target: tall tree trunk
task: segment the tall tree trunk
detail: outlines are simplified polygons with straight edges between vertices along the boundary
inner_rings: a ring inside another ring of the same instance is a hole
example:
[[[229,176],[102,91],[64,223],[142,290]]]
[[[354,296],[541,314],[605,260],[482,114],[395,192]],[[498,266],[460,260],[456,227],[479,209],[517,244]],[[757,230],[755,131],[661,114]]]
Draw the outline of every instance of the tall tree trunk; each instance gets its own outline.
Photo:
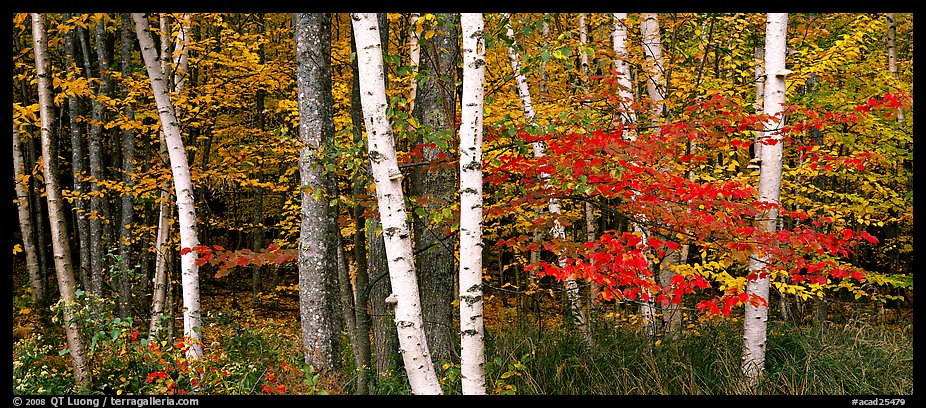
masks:
[[[887,38],[888,64],[888,68],[895,80],[899,80],[899,74],[896,62],[897,58],[895,38],[896,34],[896,22],[895,13],[885,13],[888,21]],[[902,107],[897,107],[898,111],[897,120],[899,124],[903,124],[905,116]]]
[[[171,293],[172,285],[169,272],[169,264],[171,260],[170,249],[167,245],[170,238],[173,215],[169,181],[165,180],[161,186],[155,243],[155,267],[153,283],[152,304],[152,312],[150,326],[150,335],[156,338],[162,336],[164,322],[168,324],[168,333],[173,332],[172,298]],[[169,19],[167,15],[161,14],[159,20],[160,37],[161,69],[165,77],[169,82],[168,87],[174,89],[171,62],[171,49]],[[159,148],[158,152],[160,161],[164,166],[170,167],[169,154],[162,129],[159,133]],[[172,339],[172,333],[167,336]]]
[[[629,55],[626,45],[628,28],[626,23],[628,18],[627,13],[613,13],[613,29],[612,34],[613,48],[615,52],[615,67],[619,75],[618,80],[618,92],[621,105],[620,116],[614,119],[630,127],[623,132],[623,138],[631,142],[636,140],[636,115],[633,105],[636,97],[633,91],[636,87],[631,83],[630,64],[626,61]],[[645,333],[652,336],[656,334],[655,306],[651,297],[640,302],[640,311],[643,329]],[[632,222],[632,227],[635,233],[639,234],[643,242],[643,247],[646,247],[649,235],[649,229],[645,226],[646,218],[638,215]]]
[[[72,359],[75,381],[79,387],[86,389],[91,385],[92,380],[88,357],[86,353],[85,343],[74,315],[77,299],[64,207],[61,195],[57,169],[57,153],[53,148],[53,142],[55,125],[51,66],[48,55],[44,14],[35,13],[31,15],[38,84],[38,89],[41,123],[41,134],[43,165],[50,224],[52,235],[52,245],[60,297],[64,302],[63,315],[69,354]]]
[[[26,266],[29,278],[32,299],[36,306],[44,309],[47,304],[45,278],[40,273],[38,261],[34,227],[29,210],[29,195],[25,180],[24,163],[21,150],[18,127],[13,124],[13,160],[14,180],[19,224],[23,241],[24,251],[26,258]]]
[[[69,125],[71,148],[71,163],[73,188],[77,196],[75,203],[77,238],[77,247],[79,254],[79,262],[77,270],[77,275],[84,289],[88,291],[91,285],[87,274],[90,270],[90,249],[89,220],[87,214],[89,209],[86,197],[86,182],[81,179],[85,176],[83,143],[82,139],[83,127],[79,120],[83,113],[80,99],[75,96],[68,96]],[[79,75],[76,55],[77,51],[77,29],[68,31],[65,35],[64,50],[68,72],[76,76]],[[71,18],[71,13],[64,13],[62,17],[66,20]]]
[[[652,121],[654,126],[659,126],[664,120],[664,98],[666,94],[666,88],[661,40],[658,18],[658,13],[642,13],[641,18],[641,32],[645,59],[644,70],[647,76],[646,88],[652,104]],[[678,250],[668,249],[659,266],[659,281],[664,294],[672,293],[671,279],[675,274],[673,267],[681,262]],[[669,302],[662,307],[663,311],[664,332],[673,337],[681,327],[681,315],[678,305]],[[667,294],[667,299],[672,299]]]
[[[589,70],[588,55],[585,49],[587,45],[587,36],[586,17],[585,13],[580,13],[579,18],[580,50],[581,73],[584,98],[589,95]],[[586,201],[584,205],[585,215],[586,238],[589,243],[597,239],[596,220],[594,205],[591,201]],[[591,283],[588,287],[588,292],[582,292],[588,307],[584,307],[582,311],[585,315],[584,317],[585,321],[590,322],[590,309],[597,292],[597,284]]]
[[[368,271],[370,278],[368,293],[368,298],[370,309],[374,348],[376,359],[376,371],[378,375],[395,373],[401,360],[400,356],[397,329],[394,323],[395,315],[391,304],[384,303],[386,299],[392,292],[392,285],[389,278],[388,262],[386,258],[385,239],[382,234],[382,229],[378,217],[373,217],[368,224],[367,230],[369,246],[368,257]],[[377,19],[380,30],[380,39],[383,55],[388,54],[388,19],[386,13],[377,13]],[[357,125],[359,130],[363,125],[363,119],[359,83],[358,79],[357,104],[359,113]],[[383,78],[385,89],[389,87],[388,76],[383,72]],[[366,161],[367,174],[373,173],[369,161]],[[356,51],[356,40],[353,49]],[[357,77],[361,77],[358,70]],[[369,151],[367,146],[364,151]]]
[[[330,55],[331,18],[329,14],[303,13],[293,15],[293,29],[296,46],[296,65],[300,122],[300,135],[303,145],[300,155],[300,171],[302,199],[302,220],[300,232],[299,267],[300,310],[305,361],[319,369],[340,370],[340,330],[337,312],[337,256],[336,223],[336,214],[332,217],[329,200],[338,193],[332,187],[332,174],[325,170],[325,162],[319,150],[329,143],[334,135],[331,86]]]
[[[367,240],[369,244],[368,257],[368,271],[370,278],[368,289],[371,320],[371,327],[373,334],[373,346],[376,363],[375,369],[378,375],[388,375],[395,374],[399,366],[399,344],[394,311],[391,305],[385,303],[385,299],[393,293],[385,246],[385,238],[378,217],[373,217],[368,221],[367,234]]]
[[[410,23],[409,52],[410,60],[409,64],[412,70],[412,81],[410,82],[409,97],[409,110],[413,112],[417,97],[417,76],[419,71],[420,53],[420,48],[417,27],[417,22],[420,16],[420,13],[410,13]]]
[[[432,357],[436,366],[451,361],[454,348],[453,311],[450,306],[454,298],[453,292],[456,261],[454,257],[455,239],[446,239],[453,220],[448,218],[436,223],[432,215],[448,207],[456,190],[454,169],[439,163],[435,166],[419,166],[411,172],[410,177],[413,200],[418,201],[425,210],[427,217],[414,217],[414,235],[416,262],[425,329]],[[438,162],[441,155],[449,156],[449,149],[428,147],[428,141],[443,140],[449,148],[454,137],[456,114],[456,98],[454,94],[456,78],[456,61],[459,54],[456,30],[456,19],[454,14],[437,14],[433,28],[435,35],[421,41],[421,62],[418,74],[426,79],[418,90],[413,115],[424,128],[432,132],[430,136],[419,135],[413,143],[422,144],[423,162],[428,163]]]
[[[47,282],[50,273],[48,270],[49,263],[48,244],[46,240],[46,233],[45,222],[47,211],[45,201],[41,198],[46,187],[34,173],[31,179],[31,203],[34,204],[30,206],[32,219],[35,226],[35,233],[40,274],[43,281]],[[34,168],[38,165],[41,154],[36,151],[35,140],[36,139],[32,138],[26,142],[26,163],[36,163],[29,167]]]
[[[90,190],[91,194],[90,203],[91,216],[90,221],[90,267],[91,284],[89,291],[98,296],[103,296],[103,291],[104,235],[103,224],[106,218],[106,199],[100,183],[105,180],[102,135],[105,110],[102,100],[111,96],[111,83],[109,73],[109,64],[105,50],[105,19],[101,19],[96,25],[95,29],[96,37],[96,53],[98,60],[100,82],[92,102],[92,119],[90,124],[89,145]],[[89,53],[84,56],[87,75],[92,75]]]
[[[361,100],[368,137],[368,148],[374,182],[376,187],[379,215],[382,223],[389,273],[393,291],[388,300],[395,308],[395,321],[407,377],[414,394],[443,394],[434,369],[422,324],[421,309],[410,234],[401,181],[402,176],[397,163],[391,126],[386,115],[387,103],[383,78],[383,63],[378,24],[375,14],[351,13],[355,35],[361,91]]]
[[[460,137],[460,257],[459,293],[461,350],[461,371],[462,391],[463,395],[484,395],[486,391],[482,282],[483,247],[482,236],[482,182],[482,143],[485,54],[484,22],[481,13],[461,13],[463,65],[462,111]]]
[[[786,76],[785,66],[788,13],[769,13],[767,17],[766,34],[765,61],[766,76],[764,94],[764,114],[774,117],[765,123],[765,133],[762,139],[763,145],[761,149],[759,181],[758,182],[759,204],[769,203],[776,206],[780,205],[780,186],[782,166],[783,138],[778,130],[785,124],[782,106],[785,102]],[[744,327],[744,352],[742,369],[747,382],[756,386],[764,370],[767,336],[768,304],[755,306],[748,302],[745,306]],[[746,289],[747,295],[756,295],[767,301],[769,290],[769,279],[765,265],[772,259],[768,256],[752,255],[749,259],[749,277]],[[778,212],[777,208],[771,208],[756,217],[761,231],[770,234],[775,232]]]
[[[361,395],[369,394],[369,375],[371,368],[371,342],[370,338],[371,318],[368,308],[371,304],[369,300],[371,295],[369,280],[368,255],[366,233],[366,219],[364,215],[364,206],[360,203],[367,198],[366,187],[368,180],[363,171],[357,169],[354,173],[352,183],[352,195],[355,201],[352,210],[352,216],[355,227],[353,239],[353,256],[356,264],[354,289],[356,296],[354,314],[357,332],[352,342],[352,346],[358,370],[356,394]],[[354,146],[361,149],[365,142],[362,135],[363,121],[360,99],[359,76],[356,57],[352,62],[351,120]],[[356,44],[352,39],[351,44],[352,53],[356,53]],[[382,297],[382,300],[391,292],[387,290]],[[355,37],[351,26],[351,38]],[[382,245],[382,238],[377,241]],[[388,284],[387,278],[383,284]],[[389,337],[394,339],[394,333]],[[368,241],[373,245],[373,240]]]
[[[254,201],[252,207],[250,241],[251,251],[258,252],[264,245],[264,232],[262,224],[263,194],[263,190],[259,187],[254,190]],[[255,308],[260,305],[260,294],[262,290],[261,279],[261,265],[251,265],[252,279],[252,304]]]
[[[199,245],[196,230],[195,209],[190,171],[176,116],[165,79],[165,75],[161,70],[146,16],[139,13],[132,13],[135,22],[137,35],[154,95],[170,158],[177,205],[181,243],[182,248],[193,248]],[[198,267],[195,262],[198,256],[194,250],[181,255],[181,279],[184,310],[184,336],[189,339],[189,346],[187,350],[187,358],[193,360],[202,357],[202,325],[200,309],[200,301]]]
[[[121,196],[121,213],[119,254],[120,252],[120,270],[119,289],[120,293],[119,312],[121,316],[126,317],[131,315],[132,294],[131,285],[133,275],[131,271],[131,242],[133,238],[132,232],[134,196],[131,190],[134,185],[132,178],[135,170],[135,153],[134,132],[130,129],[124,129],[123,134],[123,182],[128,190]],[[122,78],[131,78],[132,73],[133,25],[131,17],[123,12],[122,17],[121,35]],[[129,121],[134,120],[134,111],[130,104],[123,109],[123,116]],[[126,99],[131,95],[127,86],[123,95]]]
[[[525,117],[529,125],[535,125],[535,111],[532,104],[527,82],[525,75],[521,71],[521,63],[514,40],[514,32],[509,14],[503,14],[504,18],[509,19],[506,25],[507,35],[513,41],[508,49],[508,53]],[[586,345],[591,348],[594,344],[590,329],[585,318],[584,307],[577,283],[572,276],[565,278],[565,289],[570,308],[573,323],[582,335]],[[561,212],[558,198],[549,198],[548,203],[548,211],[554,219],[551,234],[556,239],[565,239],[565,230],[557,218]],[[532,143],[533,155],[538,158],[545,156],[545,143],[539,141]],[[549,181],[551,175],[541,174],[542,181],[545,183]],[[565,266],[564,259],[557,254],[559,266]]]

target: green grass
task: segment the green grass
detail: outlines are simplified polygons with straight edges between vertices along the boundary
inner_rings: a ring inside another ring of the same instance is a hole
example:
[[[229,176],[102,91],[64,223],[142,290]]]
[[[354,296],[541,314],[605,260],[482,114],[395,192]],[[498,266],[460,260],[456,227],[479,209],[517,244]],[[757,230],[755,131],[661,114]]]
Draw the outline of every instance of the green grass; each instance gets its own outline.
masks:
[[[504,380],[515,385],[519,394],[544,395],[722,395],[745,394],[796,395],[884,395],[913,394],[912,326],[881,326],[855,321],[850,325],[827,324],[824,329],[770,322],[765,376],[758,388],[752,389],[742,382],[740,373],[742,321],[732,319],[717,323],[699,325],[677,340],[664,340],[657,346],[653,340],[626,328],[597,333],[595,350],[588,351],[576,335],[563,332],[547,333],[541,337],[531,332],[497,332],[488,346],[491,354],[515,360],[527,356],[526,369]],[[489,372],[491,381],[498,380],[503,370]]]

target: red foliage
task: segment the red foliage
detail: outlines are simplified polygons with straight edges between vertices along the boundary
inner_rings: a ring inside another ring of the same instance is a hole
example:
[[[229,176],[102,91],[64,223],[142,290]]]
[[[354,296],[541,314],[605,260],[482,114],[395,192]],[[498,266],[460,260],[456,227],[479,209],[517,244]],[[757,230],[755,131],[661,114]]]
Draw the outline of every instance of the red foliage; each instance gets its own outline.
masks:
[[[515,153],[501,153],[486,165],[485,182],[491,187],[518,181],[519,192],[504,197],[504,205],[486,207],[486,216],[505,216],[523,206],[544,207],[549,200],[587,200],[608,205],[604,209],[645,227],[650,235],[645,239],[634,233],[604,230],[594,242],[580,243],[550,237],[535,245],[527,235],[499,239],[498,244],[528,250],[544,249],[558,255],[559,263],[539,262],[525,267],[530,272],[562,279],[569,277],[590,281],[604,288],[598,298],[606,301],[620,298],[649,300],[651,293],[661,302],[679,304],[684,296],[713,287],[702,275],[672,276],[671,288],[661,288],[654,280],[647,256],[663,257],[669,250],[678,251],[682,245],[725,251],[742,264],[729,271],[744,271],[749,258],[763,259],[767,266],[747,279],[766,277],[772,270],[787,271],[793,282],[824,282],[828,279],[863,279],[866,272],[845,262],[860,241],[879,242],[865,231],[833,228],[837,233],[824,233],[820,227],[833,221],[759,200],[754,180],[732,179],[709,181],[692,181],[686,171],[709,160],[708,156],[687,151],[688,140],[706,146],[736,151],[747,158],[752,144],[752,130],[761,128],[767,116],[741,112],[722,96],[713,96],[685,109],[687,122],[667,124],[651,132],[639,132],[631,126],[618,126],[582,134],[530,135],[521,129],[516,133],[518,143],[545,142],[546,156],[531,157]],[[887,94],[846,113],[823,113],[787,106],[788,115],[799,113],[804,120],[779,131],[780,139],[766,138],[761,143],[773,144],[781,140],[789,148],[796,148],[813,169],[863,171],[871,152],[857,152],[847,157],[833,157],[810,146],[794,145],[792,135],[813,128],[858,122],[860,116],[874,110],[896,108],[900,103],[895,95]],[[729,314],[733,307],[743,304],[767,306],[767,300],[741,293],[722,293],[697,303],[697,309],[709,313]],[[794,228],[766,233],[756,220],[771,212],[796,220]],[[533,222],[533,229],[550,229],[553,215],[547,213]],[[560,214],[555,218],[564,226],[576,221]],[[631,141],[625,136],[632,130],[637,138]],[[488,138],[504,132],[487,131]]]

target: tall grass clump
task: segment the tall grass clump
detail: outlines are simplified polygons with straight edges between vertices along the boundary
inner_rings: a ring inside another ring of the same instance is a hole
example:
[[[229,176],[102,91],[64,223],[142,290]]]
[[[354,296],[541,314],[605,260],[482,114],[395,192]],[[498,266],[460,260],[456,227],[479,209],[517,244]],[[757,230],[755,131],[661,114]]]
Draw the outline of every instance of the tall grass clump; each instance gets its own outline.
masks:
[[[503,379],[516,386],[518,394],[543,395],[731,395],[754,394],[797,395],[889,395],[912,394],[912,328],[908,326],[878,326],[854,320],[850,325],[827,324],[822,327],[770,322],[765,378],[757,388],[750,388],[743,382],[740,368],[742,344],[742,319],[729,319],[692,325],[677,339],[649,338],[630,326],[596,332],[596,347],[590,351],[576,334],[561,330],[546,333],[503,331],[493,333],[487,346],[491,354],[507,360],[528,360],[516,374]],[[489,379],[501,380],[506,369],[495,367],[489,373]]]

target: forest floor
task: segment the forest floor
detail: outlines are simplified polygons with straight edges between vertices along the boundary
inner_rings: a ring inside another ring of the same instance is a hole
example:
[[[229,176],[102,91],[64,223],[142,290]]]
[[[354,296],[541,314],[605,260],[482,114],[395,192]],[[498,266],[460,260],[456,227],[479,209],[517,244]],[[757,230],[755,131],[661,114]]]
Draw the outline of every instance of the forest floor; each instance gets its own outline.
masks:
[[[493,394],[575,395],[580,394],[624,395],[629,394],[869,394],[896,395],[913,393],[913,315],[911,307],[883,308],[871,305],[835,304],[825,325],[815,325],[812,320],[783,322],[775,315],[770,323],[766,383],[758,390],[746,388],[737,379],[742,318],[686,316],[684,334],[678,338],[656,340],[640,335],[632,308],[607,306],[596,309],[596,349],[588,351],[564,322],[564,305],[551,299],[538,303],[487,293],[485,305],[488,391]],[[210,363],[203,369],[212,382],[199,392],[219,394],[349,394],[352,381],[327,381],[301,362],[298,296],[294,271],[282,272],[278,288],[270,288],[269,274],[264,274],[263,293],[256,303],[251,291],[251,272],[242,270],[220,279],[202,276],[203,341]],[[109,316],[87,335],[99,338],[93,356],[95,393],[138,394],[173,394],[193,391],[182,387],[189,374],[171,367],[185,365],[181,353],[169,354],[170,345],[165,343],[159,362],[148,359],[130,340],[132,331],[147,332],[147,321],[141,315],[128,324]],[[66,394],[74,391],[62,330],[47,330],[30,298],[23,268],[14,269],[13,328],[14,392],[25,394]],[[409,393],[402,375],[375,377],[377,389],[386,394]],[[442,363],[439,375],[447,393],[459,393],[459,365]],[[354,365],[349,347],[344,347],[345,366]],[[180,319],[175,330],[182,330]]]

